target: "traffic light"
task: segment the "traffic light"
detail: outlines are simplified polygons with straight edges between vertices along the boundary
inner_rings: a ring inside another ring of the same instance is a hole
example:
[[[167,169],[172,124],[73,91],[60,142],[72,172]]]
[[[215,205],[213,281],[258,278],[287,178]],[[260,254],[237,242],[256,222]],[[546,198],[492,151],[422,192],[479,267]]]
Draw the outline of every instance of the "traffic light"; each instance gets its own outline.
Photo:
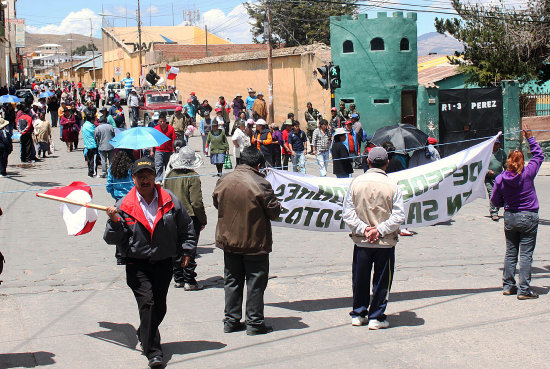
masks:
[[[330,88],[333,90],[341,87],[340,72],[340,68],[339,66],[331,65],[329,69]]]
[[[319,73],[321,77],[317,79],[320,84],[323,88],[324,89],[329,89],[329,83],[330,85],[329,76],[329,66],[327,65],[323,65],[325,66],[318,67],[317,70]]]

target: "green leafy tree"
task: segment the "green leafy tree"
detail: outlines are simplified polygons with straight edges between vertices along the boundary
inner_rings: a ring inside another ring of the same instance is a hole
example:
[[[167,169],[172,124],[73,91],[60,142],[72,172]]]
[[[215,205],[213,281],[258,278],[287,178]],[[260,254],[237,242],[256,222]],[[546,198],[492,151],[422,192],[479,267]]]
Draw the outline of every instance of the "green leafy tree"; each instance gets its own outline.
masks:
[[[358,9],[357,0],[342,0],[337,3],[301,0],[288,0],[284,1],[270,1],[272,24],[272,44],[285,44],[285,46],[292,46],[305,45],[320,42],[330,45],[330,16],[350,15],[357,14]],[[266,1],[252,3],[248,2],[243,4],[252,20],[252,34],[254,43],[265,43],[264,34],[264,25],[267,20],[265,11],[266,7]]]
[[[91,44],[86,45],[82,45],[73,50],[72,56],[73,55],[83,55],[88,51],[92,51],[92,50],[96,51],[98,50],[95,44],[89,43]]]
[[[460,65],[460,69],[467,77],[467,83],[485,86],[498,84],[501,80],[516,79],[523,83],[532,80],[542,82],[548,78],[546,62],[550,53],[550,0],[527,0],[516,8],[507,7],[502,0],[499,5],[485,5],[466,3],[459,0],[451,0],[452,5],[461,19],[435,19],[436,30],[442,34],[448,34],[462,42],[464,46],[464,53],[454,53],[462,59],[453,58],[450,62]]]

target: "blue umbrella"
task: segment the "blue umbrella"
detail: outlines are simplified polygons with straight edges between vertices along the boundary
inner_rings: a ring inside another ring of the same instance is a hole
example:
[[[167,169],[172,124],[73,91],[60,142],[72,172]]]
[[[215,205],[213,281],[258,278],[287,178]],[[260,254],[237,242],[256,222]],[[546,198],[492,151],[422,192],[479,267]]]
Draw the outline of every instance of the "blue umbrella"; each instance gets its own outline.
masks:
[[[17,103],[21,102],[21,99],[18,97],[14,95],[4,95],[0,96],[0,103]]]
[[[42,93],[39,96],[39,98],[48,98],[56,94],[52,93],[54,92],[48,91],[46,91]]]
[[[167,141],[170,141],[168,137],[156,129],[148,127],[134,127],[124,131],[115,136],[110,142],[115,148],[124,148],[137,150],[147,148],[160,146]]]

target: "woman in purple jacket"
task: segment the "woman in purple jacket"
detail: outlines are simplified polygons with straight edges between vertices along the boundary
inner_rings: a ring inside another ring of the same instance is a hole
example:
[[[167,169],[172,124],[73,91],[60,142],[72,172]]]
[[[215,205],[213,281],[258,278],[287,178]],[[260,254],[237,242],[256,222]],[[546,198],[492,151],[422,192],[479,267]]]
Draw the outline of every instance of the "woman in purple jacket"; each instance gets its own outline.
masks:
[[[523,133],[529,144],[532,157],[528,164],[524,167],[524,157],[522,151],[516,150],[509,153],[506,164],[506,170],[496,177],[491,201],[495,207],[504,207],[504,226],[506,242],[506,250],[503,275],[503,295],[517,295],[518,300],[535,299],[539,296],[530,288],[532,258],[536,242],[539,218],[538,214],[539,206],[534,184],[535,178],[544,158],[541,148],[533,137],[529,128],[526,124]],[[514,278],[519,254],[519,292]]]

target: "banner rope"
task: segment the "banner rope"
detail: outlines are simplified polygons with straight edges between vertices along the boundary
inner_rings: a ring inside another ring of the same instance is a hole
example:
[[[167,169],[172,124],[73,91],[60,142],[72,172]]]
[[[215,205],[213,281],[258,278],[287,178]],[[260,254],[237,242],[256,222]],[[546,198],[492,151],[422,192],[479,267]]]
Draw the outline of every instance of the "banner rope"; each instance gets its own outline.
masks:
[[[4,191],[0,192],[0,195],[31,192],[44,191],[56,188],[61,188],[66,186],[53,186],[49,187],[44,187],[25,190],[18,190]],[[486,136],[477,138],[462,140],[452,142],[437,144],[432,146],[441,146],[467,142],[478,141],[495,137],[493,136]],[[188,176],[179,176],[167,178],[163,176],[162,180],[168,180],[186,178],[210,176],[216,176],[218,172],[212,172],[208,173]],[[413,151],[423,149],[427,147],[427,145],[403,150],[398,150],[387,152],[390,153],[395,152],[400,153]],[[357,158],[367,157],[368,155],[361,155],[351,156],[347,158],[329,159],[329,161],[346,160]],[[99,183],[97,184],[88,184],[89,187],[98,187],[100,186],[105,187],[107,183]],[[516,130],[501,134],[502,136],[515,134],[523,130]],[[262,169],[263,172],[267,169],[283,169],[283,165],[279,167],[271,167]],[[550,132],[550,130],[532,130],[532,132]],[[317,161],[306,163],[306,165],[316,165]],[[128,181],[126,182],[116,182],[119,184],[133,183],[133,181]],[[289,164],[289,169],[293,164]]]

